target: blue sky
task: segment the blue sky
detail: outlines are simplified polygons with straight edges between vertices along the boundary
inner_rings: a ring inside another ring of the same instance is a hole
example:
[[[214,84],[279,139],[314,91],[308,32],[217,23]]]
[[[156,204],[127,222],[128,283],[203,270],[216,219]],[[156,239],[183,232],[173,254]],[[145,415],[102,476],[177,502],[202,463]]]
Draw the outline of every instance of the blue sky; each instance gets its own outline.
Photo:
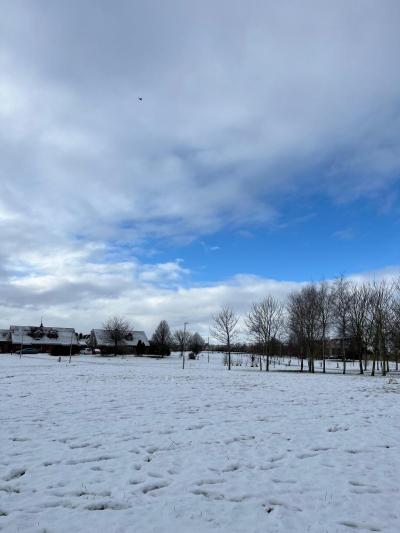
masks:
[[[302,283],[341,274],[366,277],[399,275],[400,99],[400,72],[398,65],[400,6],[398,0],[325,2],[309,0],[300,3],[251,0],[144,2],[125,0],[110,2],[0,0],[0,177],[2,188],[0,199],[0,328],[13,323],[37,323],[41,316],[54,325],[72,325],[84,330],[99,326],[112,314],[124,315],[137,327],[151,331],[160,319],[168,319],[174,328],[188,320],[206,333],[213,313],[222,305],[229,304],[242,316],[253,301],[270,293],[283,299]]]
[[[330,279],[337,276],[378,270],[399,264],[400,240],[400,219],[396,188],[389,192],[394,201],[388,206],[383,198],[362,199],[344,203],[336,203],[319,195],[280,202],[280,215],[274,223],[264,226],[259,224],[232,228],[196,239],[189,244],[164,246],[158,242],[159,252],[153,257],[154,261],[171,261],[181,257],[185,266],[192,271],[191,281],[205,283],[227,278],[239,273],[248,273],[278,280],[291,280],[296,281]]]

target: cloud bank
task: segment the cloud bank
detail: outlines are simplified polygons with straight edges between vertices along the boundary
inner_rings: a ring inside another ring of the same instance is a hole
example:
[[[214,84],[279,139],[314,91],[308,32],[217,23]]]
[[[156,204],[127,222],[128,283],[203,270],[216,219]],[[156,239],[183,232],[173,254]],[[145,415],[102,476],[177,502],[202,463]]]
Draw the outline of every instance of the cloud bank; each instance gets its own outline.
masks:
[[[132,315],[132,322],[151,328],[157,319],[167,317],[176,324],[189,316],[202,325],[223,299],[240,305],[266,290],[286,291],[294,285],[251,277],[251,273],[200,287],[191,284],[191,275],[180,261],[152,264],[149,258],[160,243],[186,243],[226,228],[269,224],[284,213],[286,201],[300,195],[322,194],[339,203],[385,195],[398,180],[400,165],[400,73],[398,65],[400,6],[397,1],[279,2],[250,1],[158,2],[54,2],[47,0],[37,3],[19,0],[1,2],[0,37],[0,229],[3,243],[0,252],[0,323],[31,322],[41,313],[60,324],[71,323],[83,329],[96,325],[113,312]]]

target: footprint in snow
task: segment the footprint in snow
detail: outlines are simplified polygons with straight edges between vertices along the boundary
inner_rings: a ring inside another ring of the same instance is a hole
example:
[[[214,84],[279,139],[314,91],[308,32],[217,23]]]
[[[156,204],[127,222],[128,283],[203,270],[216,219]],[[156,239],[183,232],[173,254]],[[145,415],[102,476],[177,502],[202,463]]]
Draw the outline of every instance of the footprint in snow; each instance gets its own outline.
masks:
[[[302,459],[314,457],[318,455],[317,453],[301,453],[303,454],[299,454],[296,456],[298,459]]]
[[[230,465],[229,465],[223,469],[222,468],[222,472],[233,472],[239,470],[240,466],[239,464],[232,464]]]
[[[153,483],[149,483],[145,485],[142,489],[143,494],[147,494],[147,493],[167,487],[169,484],[168,482],[164,481],[158,481],[160,482]]]
[[[14,468],[16,469],[12,469],[9,473],[4,479],[6,481],[10,481],[21,477],[26,474],[26,469],[20,468]]]
[[[195,490],[191,490],[192,494],[206,497],[207,499],[220,500],[224,500],[225,498],[223,494],[221,494],[209,491],[202,489],[193,489]]]
[[[374,532],[378,532],[382,531],[379,527],[370,525],[363,524],[359,524],[355,522],[349,521],[341,521],[337,523],[339,524],[352,529],[358,529],[370,531]]]
[[[205,480],[201,480],[195,483],[197,486],[208,485],[212,485],[216,484],[225,483],[226,480],[224,479],[203,479]]]
[[[117,502],[103,501],[104,502],[99,502],[93,503],[87,506],[86,505],[86,509],[91,511],[114,510],[123,510],[129,508],[129,505],[125,504],[121,502]]]

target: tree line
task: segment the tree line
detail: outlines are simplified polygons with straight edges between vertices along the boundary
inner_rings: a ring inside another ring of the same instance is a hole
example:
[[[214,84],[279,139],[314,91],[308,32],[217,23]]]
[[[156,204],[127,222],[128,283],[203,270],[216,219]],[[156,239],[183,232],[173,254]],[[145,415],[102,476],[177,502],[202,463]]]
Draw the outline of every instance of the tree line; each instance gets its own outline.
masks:
[[[161,320],[154,332],[150,340],[150,346],[148,350],[149,354],[159,355],[160,357],[169,356],[172,350],[179,351],[183,354],[184,350],[189,350],[196,356],[204,349],[206,344],[203,338],[198,332],[194,332],[184,329],[179,329],[172,332],[168,323],[166,320]],[[102,326],[105,331],[109,341],[113,344],[115,355],[121,350],[124,342],[131,333],[133,329],[128,321],[122,317],[115,316],[108,319]],[[142,355],[145,351],[144,345],[137,345],[136,350],[137,355]]]
[[[228,370],[232,367],[231,353],[238,350],[250,353],[252,364],[258,366],[260,370],[270,371],[271,357],[282,355],[298,358],[301,371],[315,372],[315,361],[320,360],[323,374],[327,371],[326,359],[333,355],[342,361],[342,370],[345,375],[349,360],[356,361],[360,375],[370,370],[372,376],[379,370],[384,376],[389,370],[389,361],[394,362],[397,371],[400,348],[400,279],[393,281],[353,282],[341,276],[332,282],[324,281],[304,284],[301,288],[290,293],[284,302],[270,295],[252,303],[241,324],[238,314],[229,306],[222,307],[212,318],[210,334],[219,344],[219,348],[226,352]],[[179,329],[172,332],[167,320],[161,320],[151,338],[148,352],[162,357],[170,355],[171,350],[182,352],[190,350],[195,356],[206,348],[206,344],[200,333]],[[132,328],[126,320],[120,317],[112,317],[103,326],[117,353]],[[238,343],[238,337],[247,336],[247,342]],[[144,345],[136,350],[138,354],[145,351]]]
[[[326,360],[333,347],[336,354],[342,361],[342,368],[345,375],[349,358],[357,361],[360,375],[370,369],[373,376],[379,369],[384,376],[389,370],[389,361],[394,361],[397,371],[400,346],[400,280],[356,283],[346,279],[342,276],[331,282],[308,283],[290,294],[284,302],[270,295],[252,304],[244,320],[245,331],[249,339],[249,344],[241,349],[246,349],[252,353],[252,364],[256,356],[259,368],[269,371],[271,355],[277,355],[276,350],[299,358],[302,372],[306,363],[309,372],[315,372],[315,360],[322,360],[322,372],[326,373]],[[211,334],[224,348],[228,354],[227,365],[231,369],[231,354],[239,334],[239,317],[230,306],[226,306],[213,316]]]

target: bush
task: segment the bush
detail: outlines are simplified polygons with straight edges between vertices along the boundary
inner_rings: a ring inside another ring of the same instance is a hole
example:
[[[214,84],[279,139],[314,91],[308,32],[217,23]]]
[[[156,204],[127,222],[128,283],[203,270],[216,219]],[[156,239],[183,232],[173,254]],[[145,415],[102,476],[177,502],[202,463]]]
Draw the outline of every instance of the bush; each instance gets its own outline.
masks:
[[[139,356],[143,355],[145,353],[146,349],[146,347],[144,343],[140,340],[139,340],[136,347],[136,354]]]
[[[165,345],[159,344],[157,343],[152,340],[151,342],[150,340],[150,348],[149,352],[154,355],[158,355],[162,357],[170,355],[171,351],[168,345],[163,344]]]

